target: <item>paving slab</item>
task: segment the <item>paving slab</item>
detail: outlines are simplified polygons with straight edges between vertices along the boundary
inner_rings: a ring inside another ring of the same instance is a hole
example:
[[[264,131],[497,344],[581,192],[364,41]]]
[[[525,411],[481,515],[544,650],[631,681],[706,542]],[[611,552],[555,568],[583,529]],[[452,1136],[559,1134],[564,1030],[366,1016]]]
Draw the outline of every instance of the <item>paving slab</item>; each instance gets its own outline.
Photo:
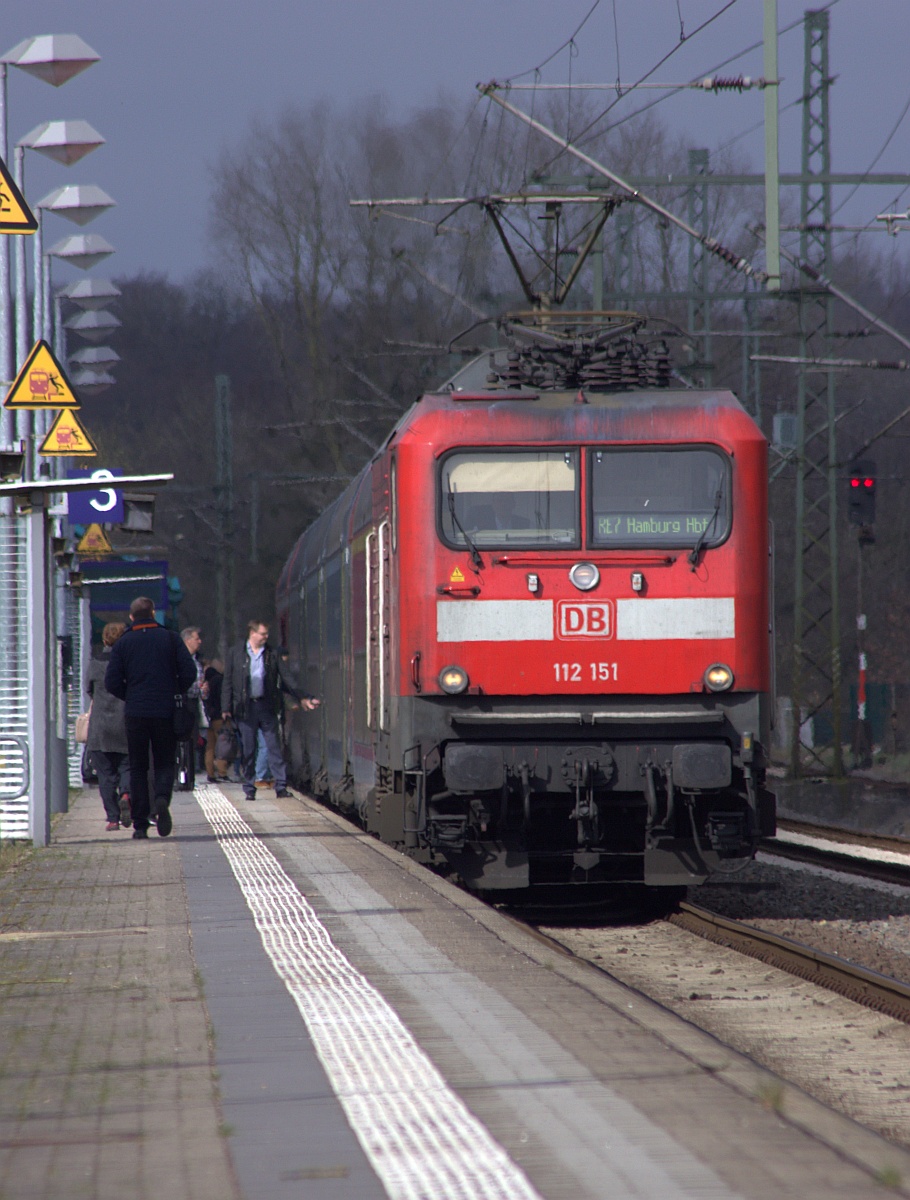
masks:
[[[588,1197],[858,1197],[884,1194],[875,1179],[910,1180],[910,1156],[805,1097],[796,1097],[785,1116],[763,1104],[769,1073],[602,973],[551,953],[498,913],[399,856],[304,797],[243,801],[240,789],[204,787],[174,797],[174,836],[134,842],[127,831],[106,834],[99,794],[88,788],[55,823],[52,844],[0,879],[0,1200],[118,1199],[218,1200],[367,1200],[389,1196],[584,1199]]]

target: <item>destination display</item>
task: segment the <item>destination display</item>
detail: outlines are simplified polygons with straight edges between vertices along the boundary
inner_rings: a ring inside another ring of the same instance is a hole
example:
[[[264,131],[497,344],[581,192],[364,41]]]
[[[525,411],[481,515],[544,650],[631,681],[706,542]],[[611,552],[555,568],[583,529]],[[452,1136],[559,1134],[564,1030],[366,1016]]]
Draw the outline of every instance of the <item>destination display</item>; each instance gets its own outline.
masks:
[[[649,516],[634,514],[601,514],[594,513],[594,527],[598,542],[607,542],[613,539],[626,540],[636,538],[645,539],[675,537],[683,539],[696,538],[708,532],[714,517],[714,513],[680,515],[676,513],[653,514]]]
[[[730,462],[721,451],[705,447],[663,447],[655,449],[607,448],[590,452],[590,537],[593,545],[603,547],[660,547],[675,548],[716,545],[726,537],[730,526]]]

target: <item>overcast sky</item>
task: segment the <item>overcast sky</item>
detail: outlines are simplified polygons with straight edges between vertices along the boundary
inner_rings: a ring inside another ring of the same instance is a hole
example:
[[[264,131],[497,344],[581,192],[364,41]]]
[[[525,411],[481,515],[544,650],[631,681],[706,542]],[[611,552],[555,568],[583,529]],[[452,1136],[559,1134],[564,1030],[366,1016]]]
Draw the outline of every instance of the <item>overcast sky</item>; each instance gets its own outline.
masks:
[[[11,144],[45,119],[86,118],[108,143],[69,169],[28,154],[25,195],[32,202],[63,183],[99,184],[119,205],[86,229],[103,235],[118,251],[91,274],[121,276],[155,270],[179,281],[211,261],[206,229],[211,166],[221,148],[232,145],[254,116],[267,118],[289,104],[327,98],[342,105],[381,93],[401,116],[443,94],[459,102],[472,100],[476,83],[531,71],[565,42],[593,7],[590,0],[186,0],[6,0],[3,24],[4,51],[29,35],[78,32],[102,57],[99,63],[58,90],[11,69],[8,106]],[[540,71],[543,81],[600,83],[635,82],[680,42],[680,23],[688,39],[651,77],[656,82],[678,83],[696,77],[762,39],[762,0],[739,0],[698,34],[697,26],[725,7],[725,0],[601,0],[576,37],[574,57],[565,49]],[[833,166],[839,170],[867,171],[910,100],[910,2],[906,0],[840,0],[831,7],[831,39]],[[683,94],[656,107],[669,124],[713,149],[762,121],[761,92],[740,95]],[[782,169],[798,170],[803,59],[802,27],[781,36]],[[895,200],[898,189],[865,188],[838,217],[864,223]],[[910,172],[910,115],[906,116],[874,169]],[[722,73],[762,74],[761,48],[725,67]],[[807,5],[779,0],[779,26],[799,21]],[[48,218],[46,245],[78,229],[54,215]],[[761,170],[761,134],[738,140]],[[659,95],[649,90],[623,102],[616,114]],[[513,101],[529,108],[530,93],[514,93]],[[58,266],[55,281],[81,276]]]

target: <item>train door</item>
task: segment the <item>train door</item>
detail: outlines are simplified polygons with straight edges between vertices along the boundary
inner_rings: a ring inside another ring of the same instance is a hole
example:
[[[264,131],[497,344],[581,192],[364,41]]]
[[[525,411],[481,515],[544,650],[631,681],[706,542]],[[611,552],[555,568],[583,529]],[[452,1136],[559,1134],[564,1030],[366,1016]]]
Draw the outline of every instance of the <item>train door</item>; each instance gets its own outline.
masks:
[[[390,606],[391,525],[389,519],[383,519],[367,537],[367,564],[366,579],[368,622],[368,644],[369,666],[367,677],[367,702],[368,724],[372,731],[377,761],[387,765],[389,760],[388,747],[391,714],[390,689],[391,665]]]

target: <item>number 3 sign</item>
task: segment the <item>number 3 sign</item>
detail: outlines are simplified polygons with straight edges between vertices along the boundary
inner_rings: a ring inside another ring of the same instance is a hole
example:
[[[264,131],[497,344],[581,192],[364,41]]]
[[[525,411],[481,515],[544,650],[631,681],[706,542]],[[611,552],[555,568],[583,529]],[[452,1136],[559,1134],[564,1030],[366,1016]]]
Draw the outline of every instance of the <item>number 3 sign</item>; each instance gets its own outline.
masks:
[[[68,521],[72,524],[106,523],[117,524],[124,520],[124,506],[122,492],[112,487],[101,487],[96,491],[73,492],[68,495]],[[113,481],[124,472],[100,468],[90,470],[73,470],[68,472],[68,478],[90,478],[102,484],[108,481]]]

